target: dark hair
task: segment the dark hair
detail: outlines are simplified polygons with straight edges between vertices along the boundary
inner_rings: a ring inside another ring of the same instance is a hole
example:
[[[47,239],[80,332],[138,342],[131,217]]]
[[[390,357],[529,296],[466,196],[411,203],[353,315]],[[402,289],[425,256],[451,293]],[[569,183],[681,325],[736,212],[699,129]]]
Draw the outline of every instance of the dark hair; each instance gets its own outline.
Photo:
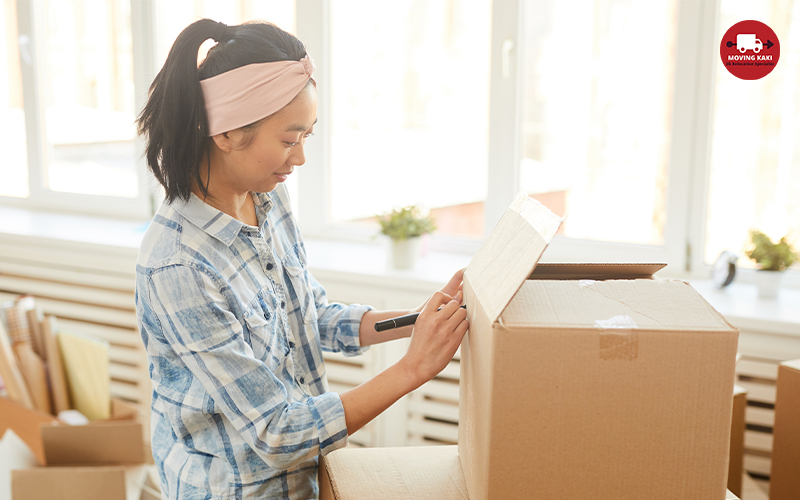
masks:
[[[176,39],[161,70],[151,84],[148,101],[137,120],[138,132],[146,137],[145,154],[148,166],[165,191],[168,203],[176,199],[188,200],[195,181],[204,196],[208,196],[208,189],[202,182],[200,172],[202,157],[209,151],[208,123],[200,81],[248,64],[300,59],[306,55],[306,48],[297,38],[270,23],[252,22],[240,25],[228,26],[209,19],[202,19],[187,26]],[[198,69],[197,62],[199,48],[209,37],[218,42],[210,51]]]

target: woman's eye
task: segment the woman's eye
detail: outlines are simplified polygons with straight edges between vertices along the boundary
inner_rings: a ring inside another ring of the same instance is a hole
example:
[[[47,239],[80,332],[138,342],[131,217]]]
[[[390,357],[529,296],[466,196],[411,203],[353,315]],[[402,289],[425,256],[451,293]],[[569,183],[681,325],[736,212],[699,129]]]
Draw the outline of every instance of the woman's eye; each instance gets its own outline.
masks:
[[[306,133],[304,137],[307,138],[313,136],[314,134],[313,132],[309,132],[307,133]]]

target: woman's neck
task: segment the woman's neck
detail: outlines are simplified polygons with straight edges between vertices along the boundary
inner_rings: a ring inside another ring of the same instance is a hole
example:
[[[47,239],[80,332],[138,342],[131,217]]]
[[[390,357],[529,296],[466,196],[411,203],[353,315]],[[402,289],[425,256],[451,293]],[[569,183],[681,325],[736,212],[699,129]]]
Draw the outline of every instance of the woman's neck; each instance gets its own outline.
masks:
[[[193,186],[192,192],[199,198],[207,204],[243,223],[252,226],[258,226],[258,222],[253,199],[249,192],[235,192],[223,183],[215,183],[213,174],[210,182],[208,177],[209,171],[213,172],[214,168],[208,169],[201,168],[200,172],[201,180],[209,193],[205,197],[196,182]],[[208,162],[204,156],[203,163]]]

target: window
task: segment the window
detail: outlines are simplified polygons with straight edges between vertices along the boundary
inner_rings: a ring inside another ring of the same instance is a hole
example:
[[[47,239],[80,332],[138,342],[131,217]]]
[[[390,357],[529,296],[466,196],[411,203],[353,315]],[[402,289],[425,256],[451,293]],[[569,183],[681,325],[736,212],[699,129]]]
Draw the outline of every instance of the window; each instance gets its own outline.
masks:
[[[148,87],[163,62],[174,39],[183,27],[202,17],[211,17],[232,24],[255,18],[267,18],[289,30],[294,31],[293,0],[228,2],[97,0],[4,0],[0,30],[6,49],[1,53],[2,91],[0,110],[7,146],[0,185],[0,202],[28,207],[75,211],[128,217],[149,218],[161,195],[142,158],[143,144],[136,134],[135,119],[146,98]]]
[[[569,214],[561,233],[569,238],[661,245],[664,239],[671,117],[675,71],[676,0],[639,2],[584,0],[564,3],[553,0],[536,0],[528,4],[523,27],[525,48],[523,97],[525,104],[521,136],[523,152],[520,168],[520,189],[543,202],[560,215]],[[656,44],[630,42],[648,39],[659,40]]]
[[[415,204],[433,211],[440,234],[480,238],[484,232],[482,206],[486,196],[488,129],[488,77],[490,38],[490,5],[489,1],[457,0],[422,2],[409,0],[381,3],[368,0],[355,0],[346,2],[331,2],[330,64],[331,68],[330,148],[330,223],[359,223],[375,229],[374,216],[393,208]]]
[[[6,50],[0,51],[0,122],[0,133],[4,139],[4,150],[5,158],[0,169],[2,180],[0,184],[0,197],[26,198],[29,194],[26,141],[26,126],[22,90],[22,77],[20,69],[20,52],[18,42],[19,38],[15,21],[17,16],[16,5],[13,1],[5,0],[0,15],[0,37]]]
[[[800,112],[798,91],[800,0],[774,5],[736,0],[507,0],[394,1],[388,4],[359,0],[277,0],[273,1],[153,0],[4,0],[0,33],[7,49],[0,54],[2,128],[8,138],[0,185],[0,204],[145,217],[156,207],[155,184],[141,160],[142,143],[132,123],[176,35],[189,23],[204,16],[232,24],[255,18],[267,19],[298,35],[315,61],[319,108],[315,136],[306,143],[306,163],[288,183],[306,237],[371,239],[378,232],[374,216],[395,207],[417,204],[432,211],[440,226],[429,247],[473,253],[520,189],[568,217],[544,258],[551,260],[665,261],[674,275],[687,271],[702,277],[721,250],[741,251],[750,227],[800,242],[800,153],[794,153]],[[781,40],[782,56],[775,71],[761,81],[741,81],[724,71],[718,56],[719,38],[730,25],[747,18],[767,21]]]
[[[712,144],[704,258],[706,263],[713,263],[722,250],[730,250],[742,256],[749,228],[759,229],[776,240],[787,234],[796,242],[800,241],[800,150],[797,139],[800,129],[800,43],[800,0],[778,6],[773,4],[727,1],[721,3],[719,32],[724,33],[730,26],[744,19],[757,19],[769,25],[777,34],[781,43],[781,52],[778,64],[768,77],[755,81],[743,81],[732,76],[720,65],[716,66],[717,75],[714,93],[713,137]],[[753,262],[743,258],[739,264],[753,266]]]

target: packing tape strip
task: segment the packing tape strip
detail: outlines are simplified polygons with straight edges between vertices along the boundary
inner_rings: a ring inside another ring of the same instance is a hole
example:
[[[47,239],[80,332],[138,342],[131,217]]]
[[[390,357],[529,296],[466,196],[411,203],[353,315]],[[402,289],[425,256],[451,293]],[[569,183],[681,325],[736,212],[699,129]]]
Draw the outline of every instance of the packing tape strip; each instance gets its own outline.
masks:
[[[637,359],[638,355],[639,340],[638,327],[633,319],[627,315],[618,315],[605,320],[599,319],[595,321],[595,326],[600,330],[599,339],[599,358],[605,360],[625,360],[629,361]]]

